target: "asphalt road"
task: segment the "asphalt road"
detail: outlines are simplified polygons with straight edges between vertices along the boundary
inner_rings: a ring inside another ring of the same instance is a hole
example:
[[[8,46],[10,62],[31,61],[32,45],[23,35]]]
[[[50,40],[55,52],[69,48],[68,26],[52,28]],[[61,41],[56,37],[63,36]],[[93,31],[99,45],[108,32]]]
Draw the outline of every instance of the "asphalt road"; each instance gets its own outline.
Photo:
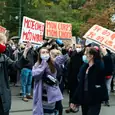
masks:
[[[22,99],[18,94],[20,90],[19,86],[18,88],[14,87],[10,88],[12,89],[12,108],[10,114],[11,115],[32,115],[32,100],[31,100],[28,102],[24,102],[20,99]],[[110,107],[106,107],[102,106],[101,114],[99,115],[115,115],[115,94],[111,94],[110,102],[111,106]],[[68,107],[68,95],[66,94],[65,93],[63,102],[64,110]],[[81,113],[81,109],[80,112],[73,114],[72,113],[68,115],[83,115]],[[67,115],[65,112],[64,111],[64,115]]]

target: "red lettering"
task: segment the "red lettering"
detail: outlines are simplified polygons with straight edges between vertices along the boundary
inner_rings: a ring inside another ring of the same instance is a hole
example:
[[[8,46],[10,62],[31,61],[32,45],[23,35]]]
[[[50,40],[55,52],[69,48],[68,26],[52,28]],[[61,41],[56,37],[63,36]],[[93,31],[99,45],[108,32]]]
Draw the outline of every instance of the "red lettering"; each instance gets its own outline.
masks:
[[[24,26],[25,28],[29,28],[33,30],[39,30],[44,31],[44,25],[39,23],[40,22],[33,21],[35,20],[30,20],[26,18],[24,20]]]
[[[23,32],[22,39],[24,41],[27,35],[27,33],[25,32]]]
[[[27,28],[34,29],[34,25],[35,21],[27,19],[26,17],[24,20],[24,27]]]
[[[115,33],[111,35],[111,39],[114,40],[115,38]]]
[[[106,40],[105,43],[106,45],[111,46],[113,45],[113,41],[110,40]]]
[[[105,37],[99,36],[95,39],[98,40],[96,41],[103,42],[104,38]]]
[[[90,38],[93,38],[96,34],[94,32],[90,32],[87,36]]]
[[[72,36],[71,32],[67,32],[59,31],[59,38],[70,38],[68,39],[72,38]]]
[[[70,24],[58,23],[58,27],[59,31],[71,31],[72,28]]]
[[[101,27],[97,25],[96,27],[95,25],[94,31],[95,31],[99,32],[102,28]]]
[[[31,29],[33,29],[34,31],[35,27],[35,21],[32,20],[31,22],[32,24],[31,25]]]
[[[30,20],[26,18],[24,20],[24,27],[29,28],[31,28],[29,26]]]
[[[41,24],[41,31],[44,32],[44,25]]]
[[[42,41],[42,39],[43,35],[36,34],[29,31],[30,32],[23,32],[23,35],[22,40],[24,41],[37,42],[35,43]]]
[[[55,30],[46,30],[46,36],[49,37],[58,37],[58,32]]]
[[[110,36],[110,32],[107,30],[105,30],[101,33],[106,36]]]
[[[36,30],[41,30],[41,25],[38,23],[36,23],[37,27],[36,26]]]
[[[36,42],[36,43],[42,41],[42,37],[44,36],[37,34],[33,34],[32,39],[31,37],[31,41]]]
[[[68,31],[72,31],[72,26],[73,25],[69,24],[68,29]]]
[[[47,21],[46,24],[46,28],[51,29],[52,29],[56,30],[57,28],[57,23],[55,22],[51,22]]]

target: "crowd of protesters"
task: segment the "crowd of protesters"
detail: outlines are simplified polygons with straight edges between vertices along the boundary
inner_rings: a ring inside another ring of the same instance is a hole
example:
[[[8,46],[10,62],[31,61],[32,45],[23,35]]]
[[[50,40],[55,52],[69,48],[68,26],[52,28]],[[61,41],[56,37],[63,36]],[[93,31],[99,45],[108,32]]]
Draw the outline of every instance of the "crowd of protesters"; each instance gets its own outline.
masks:
[[[107,49],[102,45],[91,43],[87,45],[77,44],[65,46],[61,39],[51,40],[53,39],[45,40],[41,47],[37,47],[29,43],[25,44],[23,43],[17,44],[12,41],[7,41],[7,38],[2,34],[0,34],[0,115],[9,115],[9,111],[11,106],[11,94],[9,85],[9,81],[16,86],[20,83],[21,87],[22,100],[25,102],[29,102],[29,99],[33,99],[33,115],[63,115],[63,107],[62,103],[64,90],[67,90],[69,97],[68,109],[65,110],[66,113],[71,113],[71,112],[75,113],[79,111],[79,107],[83,108],[82,109],[82,115],[99,115],[101,108],[102,102],[106,106],[110,106],[109,101],[110,93],[114,91],[115,58],[115,54]],[[33,94],[32,92],[33,89]]]

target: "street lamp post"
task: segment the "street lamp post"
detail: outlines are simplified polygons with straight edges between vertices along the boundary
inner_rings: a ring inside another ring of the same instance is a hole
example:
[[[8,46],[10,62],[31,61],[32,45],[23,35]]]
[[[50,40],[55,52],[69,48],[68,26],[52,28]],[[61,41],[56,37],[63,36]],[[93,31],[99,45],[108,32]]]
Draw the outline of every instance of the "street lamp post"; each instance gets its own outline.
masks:
[[[18,35],[20,38],[21,34],[21,23],[22,11],[22,0],[20,0],[19,3],[19,26]]]

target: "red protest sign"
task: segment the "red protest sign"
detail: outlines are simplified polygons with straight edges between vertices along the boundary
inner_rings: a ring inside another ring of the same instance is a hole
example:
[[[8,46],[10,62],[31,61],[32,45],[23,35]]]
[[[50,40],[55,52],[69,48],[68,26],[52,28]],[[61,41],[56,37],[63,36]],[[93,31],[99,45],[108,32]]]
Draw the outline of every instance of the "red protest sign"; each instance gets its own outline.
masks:
[[[44,26],[44,23],[38,21],[24,16],[23,21],[22,30],[21,37],[21,41],[26,42],[28,41],[34,43],[38,44],[43,41]]]
[[[47,19],[46,23],[45,32],[45,36],[48,37],[56,38],[60,38],[65,39],[63,38],[70,39],[72,38],[72,25],[68,23],[63,23],[59,22],[49,21]]]
[[[0,27],[0,33],[4,33],[5,35],[6,31],[6,28],[5,28],[1,26]]]
[[[92,40],[92,41],[97,43],[100,44],[104,45],[106,47],[112,51],[114,51],[115,53],[115,32],[112,31],[102,27],[98,25],[94,25],[83,37],[86,39],[88,39]]]

